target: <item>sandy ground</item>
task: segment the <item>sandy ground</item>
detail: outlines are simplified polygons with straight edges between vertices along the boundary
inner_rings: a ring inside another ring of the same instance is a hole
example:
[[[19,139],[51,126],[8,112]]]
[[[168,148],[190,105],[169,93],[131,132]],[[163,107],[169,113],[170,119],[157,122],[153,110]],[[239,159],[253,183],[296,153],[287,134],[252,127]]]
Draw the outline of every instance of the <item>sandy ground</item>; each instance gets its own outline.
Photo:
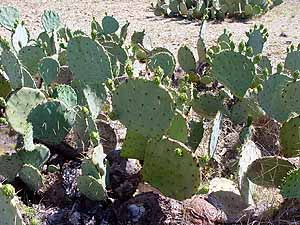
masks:
[[[18,8],[22,14],[22,18],[26,23],[31,33],[35,36],[42,30],[40,21],[43,10],[48,9],[57,10],[60,14],[63,22],[68,26],[75,29],[82,29],[89,32],[90,26],[90,22],[93,16],[100,20],[107,13],[116,17],[122,25],[127,19],[131,24],[128,32],[132,34],[134,30],[140,31],[144,29],[151,38],[153,46],[161,46],[169,48],[175,55],[181,44],[187,44],[192,47],[195,47],[199,30],[199,23],[185,20],[169,19],[154,16],[150,6],[151,0],[1,0],[1,5],[12,5]],[[240,22],[227,20],[221,23],[209,22],[206,35],[206,40],[209,45],[213,44],[225,28],[233,32],[233,38],[236,40],[246,39],[245,32],[256,24],[264,24],[268,30],[270,35],[265,49],[265,53],[270,56],[273,62],[277,62],[284,59],[287,46],[292,43],[298,44],[300,35],[300,1],[294,0],[286,0],[285,3],[277,7],[261,17],[247,22]],[[0,29],[0,35],[8,35],[3,29]]]

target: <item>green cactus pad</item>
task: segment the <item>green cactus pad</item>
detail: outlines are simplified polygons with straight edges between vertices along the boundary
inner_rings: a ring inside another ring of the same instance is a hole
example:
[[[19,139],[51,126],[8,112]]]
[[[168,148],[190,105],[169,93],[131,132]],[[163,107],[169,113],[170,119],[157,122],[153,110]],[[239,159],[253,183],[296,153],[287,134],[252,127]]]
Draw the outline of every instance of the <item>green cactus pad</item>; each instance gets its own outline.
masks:
[[[175,140],[177,140],[183,143],[186,143],[188,139],[188,129],[187,120],[183,114],[181,112],[177,111],[173,119],[169,128],[166,132],[166,136]]]
[[[192,107],[195,112],[201,116],[209,119],[214,118],[218,111],[224,111],[225,109],[224,105],[223,104],[223,98],[219,96],[215,96],[209,93],[204,93],[206,94],[202,94],[199,98],[195,98],[192,103]]]
[[[155,70],[159,67],[163,70],[164,74],[164,76],[171,76],[174,72],[175,68],[174,57],[170,54],[166,52],[162,52],[154,54],[150,57],[149,58],[149,64],[148,64],[150,71],[155,72]]]
[[[52,32],[58,30],[60,27],[60,18],[57,12],[50,10],[45,10],[42,16],[42,23],[43,27],[46,32]]]
[[[13,190],[13,195],[15,194],[14,192],[14,188],[10,185],[9,184],[5,185],[0,184],[0,210],[1,214],[0,219],[0,224],[3,225],[24,225],[22,217],[20,212],[17,206],[17,198],[15,197],[9,196],[5,193],[5,189],[9,188]]]
[[[45,146],[41,144],[36,144],[35,146],[34,144],[34,149],[32,151],[24,150],[18,151],[17,154],[20,159],[24,164],[28,164],[33,166],[37,168],[41,168],[47,161],[50,157],[50,150]]]
[[[287,120],[290,112],[289,111],[284,105],[284,102],[282,96],[283,90],[292,79],[287,76],[283,74],[275,74],[271,76],[270,76],[268,80],[266,80],[263,84],[263,89],[258,95],[258,99],[259,103],[265,112],[271,117],[280,122]]]
[[[284,107],[290,112],[294,112],[298,114],[300,114],[300,107],[299,103],[300,99],[300,81],[295,81],[297,82],[291,82],[287,83],[286,87],[285,87],[282,95],[282,99],[284,103]]]
[[[96,179],[100,179],[100,175],[98,170],[97,169],[97,168],[92,161],[93,160],[88,159],[84,159],[82,162],[81,167],[83,177],[84,176],[91,176],[95,178]]]
[[[75,78],[85,83],[93,83],[97,81],[101,83],[105,82],[108,78],[112,78],[112,71],[109,57],[104,47],[99,44],[91,39],[87,37],[77,36],[69,41],[67,51],[68,63],[70,70],[74,73]]]
[[[61,101],[66,104],[67,107],[69,108],[73,108],[77,106],[77,95],[75,91],[71,86],[67,85],[57,85],[53,91],[52,97]]]
[[[152,140],[146,147],[143,169],[142,171],[143,179],[154,187],[159,189],[166,196],[174,198],[178,200],[182,200],[190,197],[197,191],[200,184],[200,171],[198,162],[191,151],[183,144],[174,140],[168,139],[164,139],[160,140]]]
[[[18,52],[21,48],[26,46],[29,40],[29,37],[28,32],[24,25],[19,23],[15,30],[13,34],[12,35],[12,45],[16,52]]]
[[[187,46],[182,46],[178,51],[178,62],[179,64],[186,73],[193,72],[196,70],[196,61],[192,52]]]
[[[240,159],[239,162],[239,172],[238,170],[239,176],[239,188],[241,193],[243,197],[247,203],[252,205],[254,203],[253,199],[253,195],[256,189],[255,185],[251,182],[248,179],[246,175],[247,170],[250,164],[255,160],[261,157],[261,152],[255,144],[255,143],[250,140],[249,140],[242,146]]]
[[[13,129],[21,134],[24,134],[28,125],[27,120],[27,118],[31,110],[39,104],[43,102],[46,98],[42,92],[36,89],[26,88],[28,87],[24,87],[10,94],[7,101],[7,106],[6,111],[7,119],[9,123]]]
[[[170,125],[174,115],[174,104],[170,94],[163,87],[159,86],[153,82],[142,79],[130,79],[118,87],[113,94],[112,99],[113,110],[116,116],[128,129],[147,137],[153,137],[162,135],[167,130]]]
[[[0,97],[5,98],[6,98],[11,91],[11,87],[9,81],[3,78],[2,77],[0,74]]]
[[[77,179],[77,186],[80,192],[89,199],[93,201],[101,201],[106,199],[107,198],[105,190],[101,182],[93,177],[89,176],[79,176]]]
[[[127,61],[128,57],[127,53],[123,47],[118,44],[114,42],[104,42],[103,45],[109,54],[115,57],[119,61],[121,65],[125,65],[126,61]]]
[[[110,16],[105,16],[102,20],[102,24],[103,32],[106,34],[111,34],[116,32],[119,28],[119,24],[118,22],[114,17]]]
[[[239,53],[230,51],[224,51],[214,57],[212,64],[212,73],[215,78],[226,87],[235,95],[238,97],[243,97],[248,89],[249,89],[255,77],[255,68],[253,62],[245,56]]]
[[[300,170],[298,167],[298,169],[291,171],[284,180],[282,185],[281,186],[281,193],[284,198],[300,198]]]
[[[22,72],[24,81],[24,85],[22,86],[31,88],[35,89],[37,88],[35,82],[33,78],[28,71],[24,68],[22,68]]]
[[[38,67],[40,60],[46,56],[44,52],[40,47],[36,46],[27,46],[20,49],[18,56],[22,64],[28,70],[31,75],[36,75],[36,74],[38,71]]]
[[[21,159],[15,154],[14,154],[10,156],[8,155],[0,155],[0,175],[1,175],[6,178],[7,182],[12,182],[15,178],[18,172],[22,167],[23,163]]]
[[[249,180],[254,183],[261,186],[272,187],[277,187],[281,185],[282,181],[283,178],[286,177],[289,171],[295,168],[287,159],[281,158],[274,156],[266,156],[268,157],[264,157],[257,159],[251,163],[247,170],[246,175]]]
[[[280,141],[282,148],[282,152],[285,157],[296,157],[300,156],[300,135],[299,137],[300,131],[300,117],[296,117],[290,119],[283,124],[280,130]]]
[[[188,144],[194,152],[195,152],[201,141],[203,137],[204,131],[203,122],[201,121],[195,121],[193,120],[189,122],[189,131],[190,129],[188,140]]]
[[[300,51],[298,50],[296,51],[292,51],[288,53],[286,58],[285,61],[284,67],[290,71],[290,72],[294,72],[295,71],[300,70]]]
[[[0,9],[0,25],[10,30],[13,30],[15,24],[19,19],[20,15],[19,11],[15,8],[10,6],[1,6]]]
[[[238,102],[232,106],[230,114],[230,118],[232,122],[236,124],[240,124],[246,122],[248,117],[248,113],[246,108],[245,107],[242,103],[243,102]]]
[[[31,165],[25,164],[20,171],[19,174],[20,179],[22,180],[31,191],[37,191],[42,187],[43,183],[43,178],[39,170]]]
[[[148,141],[148,139],[142,136],[142,135],[129,130],[127,130],[126,137],[123,143],[122,147],[121,156],[125,158],[131,158],[140,160],[144,160],[145,149]]]
[[[266,56],[262,56],[262,58],[260,62],[259,62],[257,66],[258,66],[258,71],[261,75],[262,74],[264,69],[266,68],[267,69],[269,74],[272,74],[272,67],[271,60]]]
[[[249,32],[247,44],[247,47],[251,47],[253,50],[253,55],[256,55],[262,53],[264,45],[264,44],[266,41],[266,36],[267,34],[263,32],[264,27],[258,26],[253,29],[252,32]]]
[[[54,144],[58,144],[62,142],[71,129],[74,123],[75,117],[75,112],[68,110],[66,105],[62,102],[55,100],[53,100],[40,104],[33,109],[28,116],[28,122],[32,123],[33,129],[33,133],[34,137],[42,141],[47,142]]]
[[[46,86],[48,86],[52,83],[55,82],[58,76],[60,70],[60,66],[58,61],[50,57],[46,57],[42,59],[41,59],[38,67],[39,73],[45,83]]]
[[[23,87],[24,82],[23,78],[21,65],[19,61],[12,51],[4,50],[1,55],[1,62],[3,66],[5,72],[9,79],[12,89],[17,89]]]

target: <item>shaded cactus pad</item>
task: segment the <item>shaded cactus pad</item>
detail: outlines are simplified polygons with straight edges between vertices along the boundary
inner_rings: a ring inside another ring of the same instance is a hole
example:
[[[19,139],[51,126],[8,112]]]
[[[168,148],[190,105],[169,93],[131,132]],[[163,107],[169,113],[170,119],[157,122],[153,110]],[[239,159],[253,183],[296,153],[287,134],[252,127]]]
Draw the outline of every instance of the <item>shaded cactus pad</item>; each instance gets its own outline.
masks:
[[[95,201],[101,201],[106,199],[106,193],[102,184],[101,185],[101,181],[94,178],[95,177],[87,176],[79,176],[77,179],[77,185],[80,192],[89,199]]]
[[[298,169],[291,171],[288,175],[284,180],[283,184],[281,187],[281,194],[282,194],[284,198],[300,198],[300,170],[298,167]]]
[[[145,153],[144,164],[142,172],[144,180],[160,190],[165,195],[180,200],[182,200],[190,197],[197,191],[200,184],[200,171],[198,161],[192,153],[186,146],[179,142],[174,140],[164,138],[164,139],[157,141],[158,140],[153,140],[147,145]]]
[[[170,94],[162,87],[155,84],[154,82],[141,79],[130,79],[119,86],[113,94],[112,98],[113,110],[116,116],[128,129],[147,137],[155,137],[163,134],[169,127],[174,115],[174,104]]]
[[[20,169],[19,175],[20,179],[24,182],[29,189],[33,191],[38,191],[41,187],[43,184],[43,178],[39,170],[31,165],[25,164],[21,170]]]

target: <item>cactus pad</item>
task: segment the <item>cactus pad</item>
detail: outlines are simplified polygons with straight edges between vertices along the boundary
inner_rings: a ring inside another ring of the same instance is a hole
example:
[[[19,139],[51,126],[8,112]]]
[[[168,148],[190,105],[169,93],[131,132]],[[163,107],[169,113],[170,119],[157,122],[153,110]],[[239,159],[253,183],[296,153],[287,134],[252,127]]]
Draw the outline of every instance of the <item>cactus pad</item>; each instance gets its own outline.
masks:
[[[114,17],[110,16],[105,16],[102,20],[102,24],[103,32],[106,34],[111,34],[116,32],[119,28],[119,24],[118,22]]]
[[[94,177],[88,176],[79,176],[77,179],[77,184],[79,191],[89,199],[93,201],[101,201],[106,199],[106,193],[104,188],[100,180],[95,179]]]
[[[219,96],[215,96],[209,93],[204,93],[206,94],[202,94],[199,98],[195,98],[192,104],[192,107],[195,112],[201,116],[209,119],[214,118],[218,111],[224,111],[225,109],[224,105],[223,104],[223,99]]]
[[[28,70],[31,75],[36,75],[36,74],[38,71],[38,66],[41,59],[46,56],[44,52],[40,47],[36,46],[27,46],[20,49],[18,56],[22,64]]]
[[[6,178],[6,179],[8,182],[12,182],[15,178],[18,172],[22,167],[23,163],[21,159],[15,154],[10,156],[8,155],[0,155],[0,175],[1,175]]]
[[[174,104],[170,94],[162,87],[155,84],[154,82],[141,79],[130,79],[119,86],[113,94],[112,98],[113,110],[116,116],[128,129],[147,137],[153,137],[162,135],[167,130],[170,125],[174,115]]]
[[[288,111],[298,113],[296,114],[300,114],[300,107],[299,103],[300,99],[300,81],[296,81],[296,82],[288,82],[283,92],[282,96],[284,104],[284,106]]]
[[[38,68],[40,76],[41,76],[46,86],[50,85],[52,82],[56,81],[57,78],[59,73],[60,67],[59,62],[56,60],[50,57],[46,57],[42,59],[41,60]]]
[[[91,176],[95,178],[96,179],[100,179],[100,175],[99,172],[96,167],[92,161],[93,160],[88,159],[84,159],[82,162],[81,167],[83,177],[84,176]]]
[[[281,74],[277,74],[270,76],[268,80],[266,80],[263,84],[263,89],[258,95],[258,100],[261,106],[267,114],[276,120],[281,122],[287,120],[290,112],[289,111],[284,105],[284,101],[283,100],[282,95],[284,88],[286,88],[288,82],[292,80],[292,79],[285,75]]]
[[[43,178],[39,170],[31,165],[25,164],[20,171],[19,174],[20,179],[22,180],[31,191],[37,191],[42,187],[43,183]]]
[[[26,46],[28,42],[29,38],[28,32],[27,31],[24,25],[20,24],[19,23],[15,30],[12,36],[12,45],[14,49],[15,49],[17,53],[21,48]]]
[[[75,78],[86,83],[93,83],[98,80],[101,83],[105,82],[107,79],[112,77],[112,73],[110,61],[109,57],[104,47],[99,44],[91,39],[87,37],[78,36],[72,39],[71,39],[68,45],[67,51],[68,63],[70,70],[74,73]]]
[[[181,112],[177,111],[173,119],[169,128],[166,133],[166,136],[179,141],[183,143],[186,143],[188,139],[188,129],[187,120],[183,114]]]
[[[295,168],[287,159],[281,158],[274,156],[267,156],[269,157],[264,157],[257,159],[251,163],[247,170],[246,175],[250,181],[256,184],[261,186],[272,187],[277,187],[281,185],[282,181],[283,178],[286,177],[289,171],[294,169]]]
[[[266,41],[266,39],[267,33],[264,33],[264,27],[262,26],[255,26],[253,30],[252,31],[248,33],[248,36],[247,47],[251,47],[253,50],[253,55],[256,55],[262,53],[264,45],[264,44]]]
[[[9,79],[12,89],[17,89],[23,87],[24,82],[23,78],[21,65],[19,61],[12,51],[4,50],[1,55],[1,62],[3,66],[5,72]]]
[[[9,81],[1,77],[1,74],[0,76],[0,97],[4,98],[8,97],[7,96],[11,91],[11,87]]]
[[[57,85],[53,91],[52,97],[59,100],[64,103],[65,103],[68,108],[73,108],[77,106],[77,95],[75,91],[71,86],[67,85]]]
[[[164,74],[164,76],[168,76],[170,77],[173,73],[175,69],[174,57],[169,53],[165,52],[160,52],[151,56],[149,59],[150,60],[148,65],[150,70],[153,72],[159,67],[163,70]]]
[[[240,124],[246,122],[248,117],[248,113],[246,108],[245,107],[242,103],[243,102],[238,102],[232,106],[230,114],[230,118],[232,122],[236,124]]]
[[[145,149],[148,140],[140,134],[127,130],[126,138],[125,139],[122,146],[121,156],[127,158],[131,158],[135,159],[144,160]]]
[[[300,170],[298,167],[298,169],[291,171],[284,180],[282,185],[281,188],[281,193],[284,198],[300,198]]]
[[[203,137],[204,131],[203,122],[201,121],[195,121],[193,120],[189,122],[189,131],[188,144],[194,152],[195,152],[201,141]]]
[[[287,58],[286,56],[284,67],[290,71],[290,72],[294,72],[295,71],[300,70],[300,50],[293,50],[289,52],[288,51]]]
[[[56,100],[53,100],[48,102],[40,104],[31,111],[28,117],[28,122],[32,123],[33,129],[33,133],[34,137],[42,141],[48,142],[50,143],[57,144],[61,143],[72,127],[74,123],[74,118],[75,116],[73,111],[69,111],[64,103]]]
[[[238,97],[243,97],[248,89],[249,89],[255,77],[255,68],[253,62],[245,56],[239,53],[230,51],[224,51],[215,56],[212,63],[212,73],[215,78],[226,87],[235,95]]]
[[[28,127],[27,118],[31,110],[39,104],[43,102],[46,98],[42,92],[36,89],[26,88],[28,87],[23,87],[17,91],[13,92],[9,97],[7,101],[7,106],[6,111],[7,119],[13,129],[23,135],[26,130],[27,125]]]
[[[178,62],[179,64],[186,73],[193,72],[196,70],[196,61],[194,56],[191,50],[186,46],[182,46],[178,51]]]
[[[160,140],[152,140],[146,147],[143,170],[142,169],[143,179],[154,187],[159,189],[164,195],[180,200],[182,200],[190,197],[197,191],[200,184],[200,171],[198,162],[191,151],[183,144],[174,140],[168,139],[164,139]]]
[[[46,32],[52,32],[58,30],[60,26],[60,18],[57,12],[50,10],[45,10],[42,16],[42,23],[43,27]]]
[[[285,157],[296,157],[300,156],[300,135],[299,137],[300,131],[300,117],[296,117],[290,119],[282,125],[281,129],[280,130],[280,141],[282,148],[282,152]]]
[[[9,195],[9,197],[4,189],[12,189],[13,193],[12,193],[14,196],[14,188],[10,185],[9,184],[5,185],[0,184],[0,210],[1,214],[0,219],[0,224],[3,225],[24,225],[21,214],[18,209],[17,206],[17,198]]]
[[[28,164],[33,166],[37,168],[41,168],[47,161],[50,157],[50,153],[49,149],[45,146],[41,144],[37,144],[35,145],[34,146],[34,150],[31,151],[23,150],[17,152],[18,157],[21,159],[24,164]]]
[[[19,11],[15,8],[10,6],[1,6],[0,9],[0,25],[10,30],[12,30],[13,29],[15,24],[19,19],[20,15]]]

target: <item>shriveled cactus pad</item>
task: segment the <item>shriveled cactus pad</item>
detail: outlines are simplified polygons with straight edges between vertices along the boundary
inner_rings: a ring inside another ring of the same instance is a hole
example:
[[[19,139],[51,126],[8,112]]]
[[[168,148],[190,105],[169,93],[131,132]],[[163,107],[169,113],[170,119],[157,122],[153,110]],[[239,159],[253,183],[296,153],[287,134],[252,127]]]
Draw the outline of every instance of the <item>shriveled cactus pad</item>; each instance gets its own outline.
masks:
[[[22,134],[26,133],[26,128],[28,125],[27,121],[26,121],[29,114],[31,110],[39,104],[43,102],[46,98],[42,92],[40,90],[24,87],[14,92],[9,96],[7,103],[6,113],[8,121],[12,127],[13,129]]]
[[[142,79],[129,79],[129,80],[120,85],[113,94],[112,99],[113,109],[116,116],[128,129],[141,134],[146,137],[153,137],[161,135],[167,130],[174,116],[174,104],[170,94],[162,87],[157,85],[153,82]]]
[[[239,97],[243,97],[248,89],[251,85],[255,76],[255,68],[253,62],[245,56],[239,53],[230,51],[224,51],[217,55],[213,60],[212,68],[212,72],[215,78],[225,86],[235,95]]]
[[[286,178],[285,178],[282,186],[281,187],[281,194],[282,194],[284,198],[300,198],[300,170],[299,168],[295,170],[290,172]]]
[[[296,118],[291,118],[291,119],[284,123],[280,130],[280,142],[282,147],[282,151],[285,157],[295,157],[300,156],[300,117],[294,117]]]
[[[144,180],[154,187],[159,189],[164,195],[180,200],[182,200],[191,197],[197,190],[200,184],[200,171],[198,161],[192,153],[186,146],[179,142],[171,139],[164,138],[160,140],[152,140],[147,146],[145,153],[144,164],[142,172]]]
[[[247,170],[246,176],[254,183],[258,185],[269,187],[277,187],[281,185],[282,181],[283,178],[287,176],[288,172],[294,168],[293,164],[290,163],[287,159],[281,158],[274,156],[267,156],[269,157],[264,157],[257,159],[251,163]]]

